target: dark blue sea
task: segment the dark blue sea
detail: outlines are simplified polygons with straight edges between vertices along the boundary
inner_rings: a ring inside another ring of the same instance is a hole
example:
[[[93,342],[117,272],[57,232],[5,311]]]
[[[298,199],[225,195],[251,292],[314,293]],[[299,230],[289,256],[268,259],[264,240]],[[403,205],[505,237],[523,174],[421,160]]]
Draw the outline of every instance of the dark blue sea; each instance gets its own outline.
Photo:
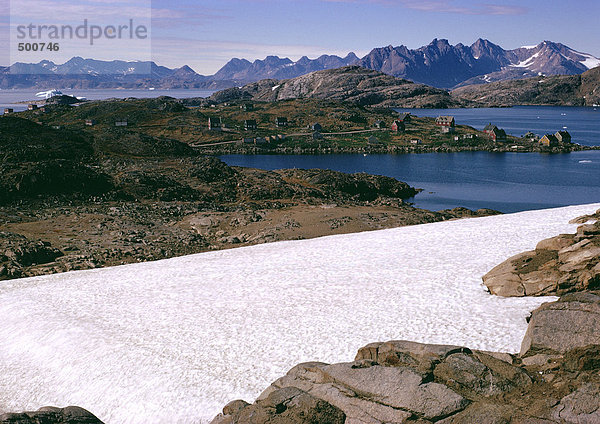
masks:
[[[521,211],[600,202],[600,151],[585,151],[566,154],[511,153],[472,152],[389,155],[361,155],[355,154],[333,155],[226,155],[221,158],[230,165],[259,168],[268,170],[286,168],[318,168],[349,172],[365,172],[393,177],[424,190],[411,200],[418,207],[431,210],[438,210],[462,206],[472,209],[489,208],[507,213]]]

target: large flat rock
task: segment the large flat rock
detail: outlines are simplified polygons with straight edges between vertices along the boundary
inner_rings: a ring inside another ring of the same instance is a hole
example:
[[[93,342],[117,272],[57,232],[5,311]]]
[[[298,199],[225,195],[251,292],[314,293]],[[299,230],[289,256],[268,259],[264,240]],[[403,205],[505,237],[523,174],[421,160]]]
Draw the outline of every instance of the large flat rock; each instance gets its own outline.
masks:
[[[544,304],[533,312],[521,348],[520,356],[530,356],[541,353],[563,353],[572,349],[593,344],[600,344],[600,292],[582,292],[580,293],[572,293],[561,297],[558,301]]]

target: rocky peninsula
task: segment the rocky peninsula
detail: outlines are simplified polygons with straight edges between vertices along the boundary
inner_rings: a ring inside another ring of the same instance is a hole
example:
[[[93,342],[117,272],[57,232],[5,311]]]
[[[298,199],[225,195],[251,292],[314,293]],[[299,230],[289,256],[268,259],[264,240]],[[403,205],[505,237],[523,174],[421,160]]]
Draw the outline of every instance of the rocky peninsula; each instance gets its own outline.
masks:
[[[324,170],[288,170],[268,171],[232,167],[180,141],[125,131],[103,134],[92,134],[68,128],[54,128],[20,118],[7,116],[0,119],[0,143],[4,156],[0,166],[0,280],[159,259],[201,252],[282,240],[310,238],[326,235],[356,232],[495,213],[489,210],[473,211],[462,209],[434,212],[411,207],[410,202],[418,190],[392,178],[362,174],[348,174]],[[166,100],[166,105],[175,107],[176,102]]]

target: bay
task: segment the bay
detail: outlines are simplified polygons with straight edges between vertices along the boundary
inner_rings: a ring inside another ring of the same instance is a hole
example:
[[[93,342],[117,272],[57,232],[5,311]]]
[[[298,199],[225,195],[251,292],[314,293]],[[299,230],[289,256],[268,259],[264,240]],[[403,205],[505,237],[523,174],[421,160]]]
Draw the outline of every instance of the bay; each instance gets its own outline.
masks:
[[[584,151],[563,154],[470,152],[391,155],[366,155],[352,154],[330,155],[225,155],[220,158],[229,165],[250,167],[269,170],[287,168],[312,168],[329,169],[345,172],[363,172],[393,177],[424,190],[411,200],[417,207],[432,210],[438,210],[457,207],[466,207],[470,209],[488,208],[507,213],[589,203],[600,202],[600,151]]]

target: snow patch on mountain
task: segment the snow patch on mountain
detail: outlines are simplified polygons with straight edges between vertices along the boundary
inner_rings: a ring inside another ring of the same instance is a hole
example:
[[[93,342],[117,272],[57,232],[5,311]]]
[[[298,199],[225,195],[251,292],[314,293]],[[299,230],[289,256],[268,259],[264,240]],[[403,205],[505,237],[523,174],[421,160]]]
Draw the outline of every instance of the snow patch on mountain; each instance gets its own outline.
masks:
[[[534,63],[535,59],[539,57],[542,51],[538,51],[538,52],[534,54],[525,60],[518,63],[509,65],[511,67],[522,68],[526,68],[530,66]]]
[[[581,63],[589,69],[591,69],[600,66],[600,59],[588,54],[577,52],[576,53],[578,54],[586,58],[585,59],[585,60],[579,62]]]

